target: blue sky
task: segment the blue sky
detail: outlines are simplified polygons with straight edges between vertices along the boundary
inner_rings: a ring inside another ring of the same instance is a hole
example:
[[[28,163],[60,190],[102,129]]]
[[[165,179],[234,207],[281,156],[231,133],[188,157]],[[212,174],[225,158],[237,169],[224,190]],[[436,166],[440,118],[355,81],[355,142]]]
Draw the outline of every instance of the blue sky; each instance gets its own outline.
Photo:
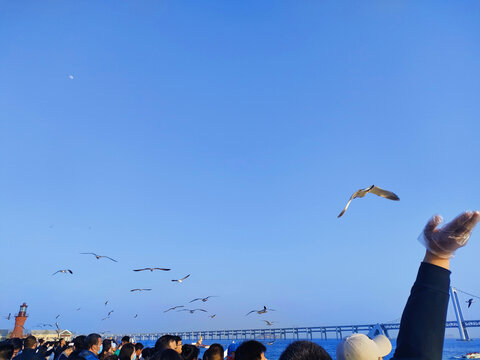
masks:
[[[3,313],[16,312],[23,301],[30,305],[27,327],[59,318],[61,326],[75,331],[153,331],[263,327],[262,318],[278,322],[277,327],[381,322],[399,318],[424,251],[416,239],[429,217],[437,212],[450,219],[461,211],[479,208],[478,169],[480,27],[477,2],[424,2],[206,1],[42,2],[2,2],[0,16],[0,189],[0,240],[4,256],[0,264]],[[452,283],[459,288],[479,295],[477,276],[480,235],[475,232],[467,248],[460,251],[452,263]],[[374,184],[396,192],[402,201],[393,202],[371,196],[354,201],[343,219],[336,218],[353,191]],[[201,306],[218,316],[212,320],[204,314],[163,313],[164,309],[207,294],[220,296]],[[147,266],[172,267],[171,273],[134,273],[132,269]],[[99,261],[78,253],[91,251],[112,256],[120,262]],[[243,314],[265,305],[278,310],[262,316]],[[480,304],[464,311],[467,319],[480,319]],[[74,276],[50,276],[54,271],[68,267],[74,271]],[[181,285],[169,282],[190,273],[191,277]],[[150,293],[129,293],[135,287],[153,288]],[[113,308],[111,320],[100,321]],[[1,319],[0,329],[13,324]]]

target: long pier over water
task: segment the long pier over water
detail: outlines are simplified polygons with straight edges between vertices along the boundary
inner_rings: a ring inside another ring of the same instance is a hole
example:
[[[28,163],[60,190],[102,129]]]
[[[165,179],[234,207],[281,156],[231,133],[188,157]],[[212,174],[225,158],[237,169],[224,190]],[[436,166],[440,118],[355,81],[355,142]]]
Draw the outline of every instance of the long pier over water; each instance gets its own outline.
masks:
[[[255,339],[267,340],[284,339],[339,339],[353,333],[369,333],[373,335],[380,333],[384,334],[389,337],[389,331],[394,330],[399,330],[401,324],[397,323],[387,323],[383,324],[355,325],[328,326],[308,327],[276,328],[230,330],[193,331],[173,332],[144,333],[136,334],[105,334],[105,336],[111,336],[115,337],[119,336],[128,335],[135,341],[150,340],[156,340],[161,336],[167,334],[178,335],[183,339],[197,341],[201,336],[205,340],[215,340],[230,339],[234,340]],[[480,320],[468,320],[463,322],[463,331],[470,327],[480,327]],[[448,321],[445,328],[459,328],[458,321]]]

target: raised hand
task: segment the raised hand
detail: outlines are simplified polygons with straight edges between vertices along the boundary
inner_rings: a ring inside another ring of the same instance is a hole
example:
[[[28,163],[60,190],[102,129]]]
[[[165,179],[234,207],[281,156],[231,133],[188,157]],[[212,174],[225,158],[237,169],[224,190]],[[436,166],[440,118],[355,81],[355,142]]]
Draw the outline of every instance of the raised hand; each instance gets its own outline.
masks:
[[[444,259],[448,259],[452,257],[457,249],[466,245],[476,224],[480,221],[480,211],[466,211],[458,216],[453,220],[440,228],[437,227],[443,222],[442,216],[436,215],[428,222],[418,240],[433,254]]]

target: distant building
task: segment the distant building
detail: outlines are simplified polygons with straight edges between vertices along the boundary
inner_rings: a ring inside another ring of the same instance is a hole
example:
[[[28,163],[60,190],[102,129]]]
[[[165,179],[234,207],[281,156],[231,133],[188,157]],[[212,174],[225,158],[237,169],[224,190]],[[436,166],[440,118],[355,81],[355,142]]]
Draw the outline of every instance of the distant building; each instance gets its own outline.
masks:
[[[30,334],[34,336],[38,339],[43,339],[46,341],[53,341],[57,340],[61,338],[65,339],[68,343],[72,338],[72,333],[68,330],[62,330],[58,332],[54,330],[32,330]]]
[[[9,334],[9,330],[7,329],[0,329],[0,340],[2,340],[6,339],[8,334]]]

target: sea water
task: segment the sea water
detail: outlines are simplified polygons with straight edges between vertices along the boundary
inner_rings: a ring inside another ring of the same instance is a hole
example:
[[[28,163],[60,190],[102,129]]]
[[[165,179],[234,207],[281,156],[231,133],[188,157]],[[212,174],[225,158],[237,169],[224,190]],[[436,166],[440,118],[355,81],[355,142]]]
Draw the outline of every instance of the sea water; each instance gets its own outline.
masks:
[[[476,339],[469,341],[460,341],[453,339],[445,339],[443,354],[443,360],[459,358],[464,354],[471,352],[480,352],[480,339]],[[279,356],[287,346],[295,340],[277,340],[271,345],[266,344],[271,340],[258,340],[266,346],[267,350],[265,355],[268,360],[278,360]],[[336,347],[339,341],[335,339],[327,340],[314,340],[313,341],[323,347],[330,355],[335,360],[335,355]],[[226,349],[232,342],[241,343],[241,340],[204,340],[204,344],[207,345],[214,343],[219,343]],[[153,347],[156,341],[140,341],[146,347]],[[390,359],[393,355],[396,345],[395,340],[392,340],[393,351],[385,358]],[[201,360],[204,350],[205,349],[201,349],[200,356]],[[184,343],[189,343],[188,340],[184,340]]]

